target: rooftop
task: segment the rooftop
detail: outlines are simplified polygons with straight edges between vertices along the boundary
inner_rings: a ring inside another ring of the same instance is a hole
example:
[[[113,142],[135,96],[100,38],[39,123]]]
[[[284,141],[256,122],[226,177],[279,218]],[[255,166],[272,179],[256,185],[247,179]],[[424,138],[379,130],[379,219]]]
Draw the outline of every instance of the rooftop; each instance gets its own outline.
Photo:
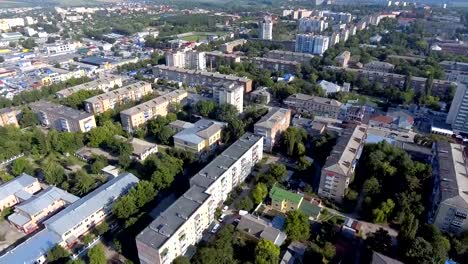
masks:
[[[91,117],[93,115],[89,113],[71,108],[66,106],[52,103],[47,101],[42,100],[40,101],[34,102],[29,104],[30,107],[36,112],[46,112],[55,114],[66,118],[70,118],[75,120],[79,120]]]
[[[87,99],[84,101],[93,104],[105,100],[109,100],[120,97],[125,96],[129,93],[133,91],[135,92],[139,90],[143,89],[148,86],[148,89],[152,89],[150,83],[140,81],[122,87],[108,92],[103,94],[97,95]],[[145,94],[147,93],[142,93]]]
[[[140,180],[137,177],[130,173],[124,173],[114,178],[103,184],[93,191],[50,218],[43,223],[50,230],[61,236],[69,230],[73,228],[87,217],[101,209],[110,206],[119,197],[127,192],[134,185]]]
[[[130,143],[133,147],[133,149],[132,153],[135,155],[139,156],[155,148],[157,148],[157,144],[152,143],[147,141],[136,138],[132,138],[130,141]]]
[[[358,125],[356,126],[348,127],[338,139],[336,144],[333,149],[330,155],[327,159],[323,169],[340,174],[345,176],[349,176],[352,171],[355,164],[356,160],[360,155],[362,150],[362,146],[366,137],[367,131],[367,125]]]
[[[0,201],[2,201],[8,197],[12,195],[20,196],[25,198],[29,195],[24,194],[24,188],[29,186],[38,181],[37,179],[27,174],[23,173],[21,175],[17,177],[12,180],[0,185]]]
[[[277,107],[272,107],[266,115],[261,118],[254,126],[257,127],[271,128],[278,123],[283,121],[288,116],[286,115],[291,115],[291,111],[288,109],[281,108]]]
[[[117,80],[121,80],[121,76],[113,75],[106,75],[104,76],[92,81],[64,89],[57,92],[57,94],[63,97],[66,97],[81,90],[86,90],[99,89],[103,85],[108,85],[113,82]]]
[[[135,106],[121,112],[121,114],[131,116],[140,113],[149,109],[155,108],[161,105],[162,104],[169,102],[183,95],[183,94],[187,94],[187,92],[183,90],[175,90],[168,93],[151,100]]]
[[[205,119],[201,119],[196,122],[192,126],[185,129],[173,136],[175,140],[179,140],[192,143],[193,144],[198,144],[208,139],[218,132],[223,128],[225,124],[216,121]]]
[[[227,75],[216,72],[211,72],[194,70],[190,70],[182,68],[166,66],[167,65],[157,65],[153,67],[155,69],[163,71],[168,71],[181,73],[194,75],[198,75],[206,77],[210,77],[227,80],[228,81],[247,82],[252,81],[246,77],[240,77],[233,75]]]
[[[311,101],[315,102],[315,103],[331,105],[334,106],[339,107],[343,104],[338,101],[333,99],[331,99],[322,97],[314,96],[298,93],[299,94],[294,94],[288,97],[285,101],[292,100]]]
[[[273,227],[270,223],[263,219],[255,217],[249,214],[247,215],[241,216],[240,220],[237,226],[237,229],[247,233],[259,239],[265,239],[270,241],[274,243],[275,245],[280,246],[283,244],[287,237],[285,233]]]
[[[278,187],[276,185],[271,188],[269,195],[272,200],[281,201],[287,200],[296,203],[294,204],[299,204],[303,198],[304,197],[300,195]]]

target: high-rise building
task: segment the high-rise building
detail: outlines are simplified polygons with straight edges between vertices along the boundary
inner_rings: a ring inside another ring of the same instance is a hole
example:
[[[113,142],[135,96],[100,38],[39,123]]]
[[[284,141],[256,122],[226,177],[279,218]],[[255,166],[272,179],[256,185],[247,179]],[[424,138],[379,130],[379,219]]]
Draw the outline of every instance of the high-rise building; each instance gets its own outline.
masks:
[[[452,125],[453,131],[458,133],[460,132],[464,133],[468,133],[468,88],[464,83],[459,83],[449,111],[446,121],[447,123]]]
[[[273,32],[272,34],[273,26],[273,22],[272,17],[268,16],[265,16],[260,26],[260,37],[261,39],[272,40],[273,38]]]
[[[189,69],[198,70],[205,70],[206,68],[206,56],[205,52],[199,52],[192,50],[185,52],[185,68]]]
[[[183,51],[179,51],[171,52],[173,51],[169,51],[165,53],[166,64],[167,66],[174,67],[184,68],[185,66],[185,52]]]
[[[243,112],[243,101],[244,87],[234,82],[222,82],[217,84],[213,84],[213,97],[218,104],[230,104],[236,107],[240,114]]]
[[[325,21],[317,17],[305,17],[307,18],[303,18],[299,19],[298,30],[299,32],[304,33],[308,33],[312,32],[319,33],[323,31],[328,28],[328,23]]]
[[[295,51],[297,52],[301,52],[310,53],[318,55],[323,55],[324,52],[328,49],[329,45],[329,37],[320,35],[304,34],[299,34],[296,36]]]

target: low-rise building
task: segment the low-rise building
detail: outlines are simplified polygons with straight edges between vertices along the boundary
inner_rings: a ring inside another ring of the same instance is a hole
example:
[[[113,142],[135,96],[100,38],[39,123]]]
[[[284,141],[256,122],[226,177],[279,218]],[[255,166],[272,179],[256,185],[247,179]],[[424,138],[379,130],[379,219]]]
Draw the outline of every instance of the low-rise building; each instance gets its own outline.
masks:
[[[434,187],[432,195],[432,207],[429,216],[429,222],[435,225],[443,232],[455,234],[459,234],[464,231],[468,231],[468,180],[466,176],[468,172],[468,165],[466,161],[467,157],[467,150],[465,146],[458,144],[442,141],[438,141],[434,147],[434,156],[432,160],[432,168],[434,183]]]
[[[112,211],[112,207],[115,201],[122,196],[128,193],[131,187],[138,183],[139,179],[131,173],[124,173],[106,182],[82,198],[76,201],[44,222],[45,228],[12,249],[0,257],[0,263],[45,263],[48,251],[57,245],[68,247],[73,245],[79,237],[87,233],[91,229],[104,221]]]
[[[268,87],[260,87],[250,93],[250,97],[251,101],[252,101],[259,104],[268,104],[271,100],[272,96],[270,92],[269,91]]]
[[[209,151],[213,149],[221,139],[221,131],[225,124],[218,122],[206,119],[201,119],[194,123],[193,126],[187,128],[179,132],[173,136],[175,148],[183,149],[197,154],[207,151]]]
[[[275,185],[271,189],[269,195],[271,199],[271,207],[276,210],[280,212],[285,213],[292,211],[298,210],[302,212],[310,218],[308,219],[317,220],[320,215],[321,209],[321,201],[317,199],[313,199],[309,197],[306,199],[305,195],[301,193],[295,193],[281,188]]]
[[[281,50],[269,50],[263,57],[273,59],[280,60],[297,62],[301,64],[310,64],[311,61],[314,56],[314,55],[307,53],[294,52]]]
[[[386,72],[391,72],[394,70],[395,66],[395,65],[386,62],[376,61],[371,61],[365,64],[364,65],[364,69],[369,71]]]
[[[199,242],[203,238],[203,233],[215,219],[215,211],[227,198],[229,193],[237,186],[242,183],[250,173],[254,165],[262,159],[263,149],[263,141],[261,137],[246,133],[194,176],[190,180],[190,189],[165,210],[147,227],[137,236],[136,241],[140,263],[145,264],[154,263],[158,264],[171,263],[176,257],[186,254],[189,248]]]
[[[338,139],[336,144],[322,169],[318,194],[322,197],[333,200],[336,202],[341,203],[348,189],[348,187],[352,179],[357,162],[361,155],[367,134],[367,125],[359,125],[346,128]]]
[[[20,111],[18,109],[14,108],[2,108],[4,109],[0,109],[0,127],[2,127],[10,125],[17,127],[19,127],[17,117]]]
[[[349,92],[349,88],[349,87],[341,86],[337,84],[330,82],[329,82],[325,80],[321,80],[318,84],[322,89],[325,93],[325,95],[327,95],[339,92]],[[348,89],[344,89],[347,88],[348,88]]]
[[[468,63],[459,62],[453,61],[443,61],[438,64],[443,68],[445,75],[445,79],[449,81],[456,82],[468,83]]]
[[[141,139],[136,138],[132,138],[129,142],[132,146],[132,154],[137,160],[142,161],[143,161],[150,155],[158,152],[158,148],[157,144],[152,143]]]
[[[74,53],[76,50],[76,45],[73,43],[54,43],[52,44],[46,44],[44,48],[46,54],[50,56],[59,55],[63,54]]]
[[[169,127],[175,131],[175,133],[178,133],[188,128],[191,128],[195,125],[192,123],[180,120],[175,120],[169,124]]]
[[[374,116],[369,119],[369,126],[374,127],[382,127],[390,129],[407,130],[411,130],[414,123],[414,118],[409,114],[403,111],[390,111],[385,115],[378,115]]]
[[[23,173],[17,177],[12,180],[0,185],[0,212],[7,208],[9,208],[23,201],[25,201],[31,198],[33,194],[41,190],[40,182],[35,178],[29,175]]]
[[[236,47],[243,45],[248,41],[244,39],[239,39],[237,40],[236,40],[222,44],[220,48],[222,52],[227,53],[232,53]]]
[[[121,76],[113,75],[108,75],[101,77],[96,80],[71,87],[58,91],[56,94],[58,98],[65,98],[79,91],[84,90],[102,90],[103,92],[107,92],[111,89],[122,86],[122,80]]]
[[[157,116],[166,116],[169,110],[169,105],[172,103],[179,103],[183,101],[188,95],[187,91],[181,90],[175,90],[173,91],[161,96],[128,109],[121,112],[120,115],[123,129],[131,133],[135,128],[145,123],[149,120]]]
[[[265,151],[271,152],[273,148],[279,140],[282,132],[283,132],[289,127],[291,119],[291,110],[277,107],[272,107],[266,115],[261,118],[254,126],[254,134],[264,137],[264,142],[263,146]]]
[[[47,127],[54,129],[58,131],[73,132],[87,132],[96,126],[94,115],[78,110],[61,105],[51,103],[51,102],[41,100],[41,101],[34,102],[28,105],[32,110],[32,111],[36,113],[41,124]]]
[[[26,233],[30,233],[34,231],[39,227],[38,225],[46,218],[79,199],[79,198],[63,190],[53,186],[51,186],[18,205],[15,208],[15,213],[9,216],[8,217],[9,222],[21,231]]]
[[[348,67],[348,63],[351,57],[351,53],[348,51],[343,51],[341,54],[336,57],[335,56],[335,60],[339,66],[340,67],[346,68]]]
[[[342,104],[339,101],[331,99],[303,94],[295,94],[290,96],[286,99],[283,102],[296,113],[305,113],[313,115],[329,117],[336,119],[338,118]]]
[[[162,65],[157,65],[153,67],[153,73],[156,78],[177,82],[184,83],[190,86],[195,86],[199,85],[204,86],[210,86],[211,83],[224,82],[233,82],[239,85],[243,86],[245,92],[248,93],[252,90],[252,80],[245,77],[240,77],[232,75],[228,75],[212,72],[198,71],[194,70],[190,70]]]
[[[286,234],[277,228],[273,227],[272,223],[264,219],[247,214],[247,215],[242,215],[236,229],[254,238],[259,239],[263,239],[268,240],[272,242],[277,246],[281,246],[287,238]]]
[[[99,114],[111,109],[114,109],[116,105],[137,101],[146,95],[150,94],[153,91],[150,83],[139,81],[105,93],[89,98],[84,101],[85,110],[90,113]]]

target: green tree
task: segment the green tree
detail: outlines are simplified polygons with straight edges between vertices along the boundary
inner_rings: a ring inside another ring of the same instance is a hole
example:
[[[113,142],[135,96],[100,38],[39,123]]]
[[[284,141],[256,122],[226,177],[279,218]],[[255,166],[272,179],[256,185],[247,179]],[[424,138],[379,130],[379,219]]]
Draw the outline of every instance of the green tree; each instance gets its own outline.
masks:
[[[250,197],[246,196],[237,202],[237,206],[236,204],[237,209],[242,210],[249,211],[253,209],[254,205],[252,199]]]
[[[45,177],[45,181],[47,184],[54,185],[60,185],[65,179],[65,173],[63,167],[59,164],[54,161],[46,161],[44,165],[43,170]]]
[[[400,230],[398,234],[398,241],[401,246],[406,246],[415,239],[419,225],[419,220],[415,218],[415,214],[409,214],[404,216],[404,218],[401,225]]]
[[[49,263],[61,263],[65,262],[70,255],[70,254],[66,249],[59,245],[57,245],[55,246],[47,252],[47,259]]]
[[[149,202],[157,195],[157,191],[155,191],[154,186],[151,182],[143,180],[142,180],[130,190],[129,195],[131,195],[134,197],[136,206],[140,208]]]
[[[117,200],[117,202],[113,205],[112,209],[113,213],[117,218],[125,220],[129,218],[133,215],[138,211],[134,197],[130,195],[125,195]]]
[[[98,244],[99,245],[96,245],[88,251],[89,263],[92,264],[106,264],[107,262],[105,252],[103,246]]]
[[[294,127],[289,127],[283,134],[283,139],[282,141],[285,148],[288,156],[300,156],[304,154],[305,149],[302,141],[307,137],[305,131],[302,129]]]
[[[420,237],[417,237],[412,244],[405,255],[408,262],[409,263],[433,263],[432,259],[432,255],[433,249],[430,243]]]
[[[280,249],[272,242],[268,240],[262,239],[258,242],[258,243],[255,249],[255,264],[275,264],[279,263],[279,261]]]
[[[91,176],[83,170],[79,170],[74,174],[73,181],[73,187],[72,189],[74,193],[81,196],[88,193],[96,184],[96,180]]]
[[[196,112],[205,117],[207,117],[215,110],[216,106],[217,105],[213,102],[208,100],[203,100],[196,103],[194,108]]]
[[[93,174],[97,174],[101,173],[101,171],[104,167],[108,165],[107,158],[103,157],[105,156],[98,156],[97,155],[93,162],[91,166],[91,171]]]
[[[269,173],[276,181],[281,182],[283,181],[287,174],[286,166],[283,164],[274,163],[270,165],[269,169]]]
[[[392,240],[387,230],[382,229],[384,228],[379,228],[378,230],[371,234],[370,234],[366,240],[366,242],[368,246],[371,250],[379,252],[383,254],[388,254],[390,251],[392,244]]]
[[[266,185],[263,183],[259,183],[253,188],[251,196],[252,194],[253,201],[257,204],[261,203],[264,200],[268,193],[268,189]]]
[[[285,228],[284,230],[288,236],[288,238],[292,240],[293,241],[303,241],[309,238],[310,226],[308,218],[305,214],[301,212],[296,210],[297,211],[291,211],[287,213],[286,221],[285,222]]]
[[[11,172],[14,176],[18,176],[22,173],[27,173],[25,174],[33,175],[34,173],[34,169],[30,163],[26,158],[22,157],[13,161],[11,167]]]
[[[373,217],[373,221],[376,223],[383,223],[387,221],[387,219],[392,213],[395,206],[395,204],[392,199],[387,199],[387,201],[383,202],[380,207],[375,209],[372,211]]]
[[[104,234],[108,231],[109,231],[109,223],[108,225],[107,221],[105,221],[103,222],[97,226],[96,226],[95,230],[97,235],[100,236]]]
[[[23,128],[36,125],[39,123],[38,120],[36,113],[35,113],[28,107],[24,107],[22,108],[21,117],[19,121],[20,126]]]
[[[189,258],[188,258],[184,256],[180,256],[176,258],[175,258],[172,263],[173,264],[190,264],[190,262]]]
[[[245,123],[238,119],[233,119],[229,121],[227,126],[222,130],[222,138],[225,143],[231,143],[235,141],[241,137],[245,132]]]

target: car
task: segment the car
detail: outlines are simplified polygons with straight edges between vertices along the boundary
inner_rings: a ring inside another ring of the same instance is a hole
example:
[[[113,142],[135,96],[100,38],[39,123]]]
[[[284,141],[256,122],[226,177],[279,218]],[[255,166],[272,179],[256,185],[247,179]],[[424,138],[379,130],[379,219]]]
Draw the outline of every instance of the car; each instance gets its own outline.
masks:
[[[219,222],[223,222],[223,221],[226,216],[227,215],[223,213],[218,219]]]
[[[216,224],[211,230],[211,234],[212,232],[213,234],[217,232],[219,230],[220,226],[220,224]]]

